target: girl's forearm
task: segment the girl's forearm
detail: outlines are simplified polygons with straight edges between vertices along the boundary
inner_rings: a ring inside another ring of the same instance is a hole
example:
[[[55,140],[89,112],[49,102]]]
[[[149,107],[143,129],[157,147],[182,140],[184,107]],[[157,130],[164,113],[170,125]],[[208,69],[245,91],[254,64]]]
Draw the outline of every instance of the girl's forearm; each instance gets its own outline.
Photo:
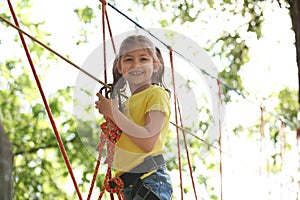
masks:
[[[113,114],[112,119],[117,126],[124,132],[129,134],[131,136],[146,139],[144,138],[148,138],[156,134],[157,133],[151,133],[147,128],[147,126],[140,126],[135,123],[127,118],[124,114],[117,109],[114,109],[112,113]]]
[[[113,117],[111,118],[114,122],[131,140],[138,146],[142,149],[147,152],[151,151],[155,146],[159,135],[160,131],[156,130],[151,130],[146,126],[140,126],[135,123],[127,118],[124,114],[117,109],[114,109],[112,113]]]

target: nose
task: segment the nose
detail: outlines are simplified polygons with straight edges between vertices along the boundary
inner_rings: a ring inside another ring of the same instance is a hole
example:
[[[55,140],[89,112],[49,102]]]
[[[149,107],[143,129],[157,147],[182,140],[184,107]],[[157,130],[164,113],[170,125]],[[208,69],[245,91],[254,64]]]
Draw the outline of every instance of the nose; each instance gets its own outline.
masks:
[[[139,68],[141,65],[139,61],[140,60],[134,60],[132,64],[132,67],[135,68]]]

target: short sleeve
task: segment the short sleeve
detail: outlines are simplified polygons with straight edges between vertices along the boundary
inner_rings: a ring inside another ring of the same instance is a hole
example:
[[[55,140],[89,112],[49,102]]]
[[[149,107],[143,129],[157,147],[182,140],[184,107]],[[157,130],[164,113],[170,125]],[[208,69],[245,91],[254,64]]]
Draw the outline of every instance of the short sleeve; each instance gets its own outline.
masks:
[[[160,87],[154,87],[150,93],[149,94],[146,105],[145,114],[150,111],[154,111],[154,110],[163,112],[167,115],[171,114],[170,113],[170,107],[169,96],[166,90]]]

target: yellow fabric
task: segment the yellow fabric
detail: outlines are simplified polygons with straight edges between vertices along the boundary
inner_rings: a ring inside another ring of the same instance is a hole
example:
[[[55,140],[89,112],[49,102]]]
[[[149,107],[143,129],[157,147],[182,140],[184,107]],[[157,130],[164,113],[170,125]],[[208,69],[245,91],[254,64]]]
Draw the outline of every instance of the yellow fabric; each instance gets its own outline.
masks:
[[[157,171],[158,170],[153,170],[141,176],[140,179],[142,180],[146,178]]]
[[[145,152],[129,139],[125,133],[122,134],[119,140],[116,145],[115,155],[114,160],[113,166],[117,171],[117,175],[120,175],[121,173],[130,171],[134,167],[141,163],[147,156],[152,155],[157,155],[163,153],[164,144],[165,140],[168,130],[170,115],[170,107],[169,96],[167,92],[161,87],[153,85],[143,91],[133,95],[125,102],[123,111],[126,116],[137,124],[141,126],[145,126],[145,119],[146,113],[152,110],[158,110],[164,112],[165,116],[164,124],[156,145],[152,151],[148,153]]]

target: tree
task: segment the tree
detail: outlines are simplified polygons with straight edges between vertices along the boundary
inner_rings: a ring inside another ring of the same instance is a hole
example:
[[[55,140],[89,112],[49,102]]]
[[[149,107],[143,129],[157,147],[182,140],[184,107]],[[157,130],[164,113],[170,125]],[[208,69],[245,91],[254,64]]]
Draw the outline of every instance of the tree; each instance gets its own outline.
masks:
[[[13,175],[14,189],[14,199],[67,199],[74,198],[75,194],[73,189],[65,186],[69,179],[68,171],[64,163],[38,91],[30,72],[28,69],[28,63],[21,45],[11,46],[11,52],[21,50],[19,56],[12,54],[7,57],[5,61],[0,62],[0,75],[1,79],[0,100],[0,118],[4,127],[6,128],[6,133],[13,145],[14,163]],[[70,111],[64,108],[72,102],[72,95],[73,87],[67,87],[47,96],[48,102],[65,146],[67,147],[68,155],[73,167],[83,172],[80,176],[82,180],[78,180],[79,187],[83,188],[82,184],[90,182],[88,178],[92,174],[96,158],[90,155],[90,154],[82,143],[77,133],[77,126]],[[40,78],[45,76],[50,63],[58,63],[56,58],[50,53],[35,43],[27,42],[36,67],[42,67],[38,71]],[[19,1],[15,6],[22,25],[28,27],[29,31],[36,37],[40,39],[46,39],[50,35],[42,31],[43,22],[32,23],[27,17],[26,10],[31,8],[30,1]],[[1,26],[12,33],[8,37],[0,39],[5,43],[11,39],[15,40],[16,44],[21,44],[16,31],[9,30],[8,26],[4,27],[1,23]],[[85,129],[89,135],[93,133],[97,135],[96,130],[92,130],[90,125],[89,129]],[[4,15],[8,19],[9,13],[7,9]],[[1,161],[1,169],[6,166]],[[84,164],[87,170],[81,170]],[[99,187],[100,180],[98,180],[97,185]],[[0,5],[4,8],[8,5]],[[8,153],[4,156],[9,157]],[[6,193],[0,192],[1,195]],[[1,52],[4,52],[2,47]]]
[[[162,27],[167,27],[177,22],[193,26],[193,23],[197,22],[201,24],[209,24],[211,18],[218,17],[218,15],[214,15],[208,20],[201,14],[208,10],[213,10],[221,12],[228,13],[228,23],[231,19],[242,18],[240,25],[233,30],[228,26],[220,34],[218,38],[209,40],[203,44],[209,54],[213,57],[217,57],[217,60],[221,60],[222,67],[218,76],[231,88],[226,87],[222,88],[224,93],[226,102],[231,102],[232,95],[231,91],[236,90],[248,95],[248,91],[244,88],[242,79],[239,74],[240,70],[250,59],[248,54],[249,48],[247,44],[247,36],[243,34],[245,29],[249,33],[255,34],[258,40],[263,36],[261,30],[264,24],[264,8],[270,5],[276,6],[289,11],[292,21],[292,27],[295,34],[296,50],[298,69],[300,69],[299,54],[300,47],[299,46],[299,13],[300,9],[299,5],[299,1],[263,0],[253,1],[254,0],[236,1],[191,1],[193,2],[183,0],[181,1],[145,1],[133,0],[136,4],[147,12],[147,9],[153,8],[162,13],[166,12],[173,13],[173,17],[159,20]],[[297,117],[297,106],[295,106],[295,98],[296,91],[284,89],[276,93],[271,93],[269,96],[263,97],[262,102],[266,99],[275,99],[278,95],[280,104],[275,108],[270,108],[277,111],[280,116],[283,116],[284,125],[295,132]],[[271,159],[274,167],[278,167],[276,160],[278,160],[276,154],[278,147],[282,144],[282,139],[279,133],[278,124],[274,123],[274,117],[271,113],[271,116],[267,117],[264,122],[269,125],[270,138],[274,146],[274,151]],[[249,127],[251,132],[250,137],[252,137],[259,132],[261,121],[254,127]],[[237,128],[234,132],[240,133],[241,129]],[[282,149],[290,148],[289,144]],[[133,11],[129,7],[128,12]],[[243,130],[247,132],[246,126]]]
[[[12,56],[0,63],[1,88],[0,93],[0,118],[13,145],[15,157],[14,179],[15,199],[63,199],[76,198],[74,192],[68,192],[67,188],[63,187],[67,181],[68,174],[58,148],[40,98],[33,81],[27,68],[27,62],[25,57],[20,58],[20,53],[16,56]],[[218,5],[216,1],[207,1],[207,4],[199,2],[198,7],[184,0],[176,1],[136,1],[131,1],[144,9],[151,7],[156,9],[160,12],[167,12],[172,13],[172,18],[158,20],[162,27],[167,27],[173,23],[179,22],[183,24],[194,23],[205,10],[221,7],[217,11],[227,12],[232,17],[240,17],[244,19],[239,29],[230,32],[225,29],[218,38],[214,38],[207,42],[205,48],[212,57],[217,56],[223,61],[219,76],[227,84],[233,88],[247,94],[240,76],[238,72],[249,59],[248,52],[249,48],[244,37],[241,33],[243,29],[255,34],[257,38],[261,37],[261,27],[263,23],[263,4],[281,2],[282,7],[289,7],[286,1],[264,0],[257,1],[245,0],[242,6],[236,1],[220,1]],[[92,174],[95,162],[95,158],[91,156],[80,140],[74,117],[64,106],[71,103],[74,88],[67,87],[49,96],[50,107],[56,120],[69,155],[73,168],[81,171],[80,189],[86,190]],[[48,41],[52,35],[43,31],[45,22],[39,22],[31,23],[30,18],[30,12],[25,12],[31,9],[31,1],[17,1],[18,18],[22,19],[22,25],[28,28],[30,32],[40,40]],[[82,8],[77,8],[73,11],[80,17],[77,23],[81,23],[83,28],[78,31],[82,37],[77,41],[78,46],[89,41],[87,26],[92,24],[94,18],[99,17],[102,8],[87,6]],[[53,55],[34,43],[30,43],[30,50],[35,58],[35,64],[41,68],[39,72],[42,77],[46,75],[49,66],[59,62]],[[193,165],[194,172],[199,168],[204,168],[212,174],[217,171],[218,161],[214,160],[205,160],[199,161],[197,151],[201,144],[195,141],[191,143],[191,153],[194,161],[199,162]],[[280,92],[280,103],[277,110],[284,112],[281,114],[291,119],[296,119],[295,106],[286,108],[286,104],[293,105],[294,99],[288,97],[293,97],[294,91],[284,90]],[[209,175],[203,174],[197,176],[197,182],[208,191],[210,199],[216,199],[218,194],[216,186],[211,184]],[[274,145],[278,145],[278,133],[275,121],[270,118],[266,121],[269,125]],[[83,130],[87,135],[92,133],[99,122],[87,122]],[[175,158],[171,158],[167,167],[171,170],[179,168]],[[255,136],[259,131],[259,121],[255,127],[251,127],[249,137]],[[223,88],[227,103],[230,102],[232,97],[227,88]],[[247,127],[239,127],[234,130],[235,133],[247,132]],[[291,8],[295,9],[297,1],[289,1]],[[174,151],[174,143],[167,144],[167,148]],[[19,40],[14,32],[15,41],[19,44]],[[206,120],[201,125],[205,131]],[[6,9],[5,17],[9,18],[9,13]],[[297,17],[294,17],[293,23],[297,24]],[[299,11],[291,11],[292,16]],[[101,186],[100,179],[96,185]],[[295,124],[289,125],[293,129]],[[272,94],[273,99],[277,94]],[[188,186],[185,191],[189,190]],[[97,24],[93,28],[97,28]],[[213,154],[217,154],[214,150]]]
[[[1,122],[0,125],[0,164],[1,162],[0,169],[0,179],[1,185],[0,189],[1,199],[6,200],[12,200],[13,198],[13,182],[12,178],[13,164],[13,158],[12,145],[9,140],[3,128]]]
[[[292,23],[293,27],[292,27],[295,34],[295,38],[296,56],[298,67],[298,71],[299,89],[300,87],[300,24],[299,20],[300,16],[300,5],[299,1],[295,0],[288,0],[289,5],[289,9],[292,21]],[[300,91],[298,94],[298,102],[300,105]],[[280,1],[278,1],[279,3],[280,5]]]

